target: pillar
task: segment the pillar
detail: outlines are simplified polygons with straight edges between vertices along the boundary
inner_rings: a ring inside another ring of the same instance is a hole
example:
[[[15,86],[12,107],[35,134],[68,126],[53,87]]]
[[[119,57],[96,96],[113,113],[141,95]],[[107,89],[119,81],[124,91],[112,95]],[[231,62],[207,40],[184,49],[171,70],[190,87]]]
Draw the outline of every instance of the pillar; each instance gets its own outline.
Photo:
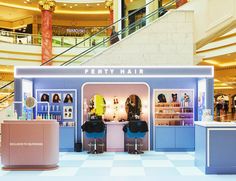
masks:
[[[231,112],[233,104],[233,99],[231,94],[226,95],[228,96],[229,100],[228,109],[229,107],[229,112]]]
[[[39,7],[41,10],[41,22],[42,40],[42,63],[44,63],[48,61],[48,60],[52,58],[52,15],[55,8],[55,1],[53,0],[40,0],[39,3]],[[51,63],[49,63],[45,65],[50,65],[53,63],[49,62]]]
[[[38,44],[38,36],[39,38],[38,33],[38,17],[36,16],[33,17],[32,30],[32,35],[33,33],[32,42],[35,46],[36,45]]]
[[[159,0],[155,0],[154,2],[150,2],[153,0],[146,0],[146,4],[150,3],[150,4],[146,6],[146,15],[148,15],[158,9],[159,5]],[[158,13],[155,13],[157,14],[147,19],[146,22],[148,24],[158,17]]]
[[[114,14],[113,5],[113,1],[111,0],[106,0],[105,5],[109,10],[109,25],[113,24],[114,20]],[[112,28],[111,28],[107,31],[107,35],[110,36],[112,31]]]
[[[121,19],[122,17],[122,1],[120,0],[115,0],[117,1],[113,1],[113,22],[115,22]],[[122,30],[122,21],[118,21],[120,22],[116,23],[115,28],[116,26],[116,30],[117,32],[121,30]],[[121,35],[119,35],[119,39],[121,39]]]
[[[176,0],[176,8],[177,8],[183,5],[189,1],[187,0]]]
[[[113,7],[109,7],[109,12],[110,12],[109,16],[110,24],[113,24],[114,20],[114,14]]]

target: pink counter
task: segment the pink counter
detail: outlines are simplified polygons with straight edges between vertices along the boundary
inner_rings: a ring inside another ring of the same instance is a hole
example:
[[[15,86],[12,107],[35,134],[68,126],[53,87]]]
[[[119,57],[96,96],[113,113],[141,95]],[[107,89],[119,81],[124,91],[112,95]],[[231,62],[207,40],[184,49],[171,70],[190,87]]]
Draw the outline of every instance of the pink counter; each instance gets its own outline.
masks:
[[[59,160],[59,123],[55,120],[31,121],[21,121],[4,121],[1,126],[2,126],[2,150],[1,161],[4,169],[48,169],[57,167]]]

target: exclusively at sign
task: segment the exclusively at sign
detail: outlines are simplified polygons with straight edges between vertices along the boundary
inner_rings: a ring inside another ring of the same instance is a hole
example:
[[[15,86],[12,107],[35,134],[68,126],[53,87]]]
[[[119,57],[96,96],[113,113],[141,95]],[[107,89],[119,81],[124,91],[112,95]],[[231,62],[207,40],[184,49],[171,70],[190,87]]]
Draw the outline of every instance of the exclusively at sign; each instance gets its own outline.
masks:
[[[144,73],[143,69],[113,69],[105,68],[103,69],[86,69],[84,70],[84,74],[89,75],[143,75]]]
[[[11,141],[10,146],[43,146],[43,143],[30,143],[32,142],[24,143],[26,142],[20,143],[12,143]]]

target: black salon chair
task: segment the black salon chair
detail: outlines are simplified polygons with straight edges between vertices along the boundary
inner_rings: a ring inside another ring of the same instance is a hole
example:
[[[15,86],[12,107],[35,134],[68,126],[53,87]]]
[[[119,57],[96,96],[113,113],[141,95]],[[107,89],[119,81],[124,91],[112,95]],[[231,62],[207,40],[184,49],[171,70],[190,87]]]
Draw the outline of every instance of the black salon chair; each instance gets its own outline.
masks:
[[[105,124],[100,120],[92,120],[90,121],[86,121],[81,127],[83,132],[84,130],[86,137],[90,139],[94,139],[94,143],[89,143],[89,146],[92,148],[93,145],[93,150],[91,149],[88,153],[94,154],[103,153],[103,148],[100,152],[97,148],[97,139],[101,139],[105,137]],[[104,147],[104,143],[98,145]]]
[[[124,126],[123,131],[126,133],[127,137],[127,138],[134,139],[134,150],[130,151],[127,151],[131,154],[141,154],[145,152],[140,151],[142,150],[137,148],[140,147],[141,147],[141,143],[138,143],[138,139],[141,139],[145,137],[146,133],[147,131],[148,133],[148,126],[146,122],[147,121],[135,120],[130,120],[129,123]]]

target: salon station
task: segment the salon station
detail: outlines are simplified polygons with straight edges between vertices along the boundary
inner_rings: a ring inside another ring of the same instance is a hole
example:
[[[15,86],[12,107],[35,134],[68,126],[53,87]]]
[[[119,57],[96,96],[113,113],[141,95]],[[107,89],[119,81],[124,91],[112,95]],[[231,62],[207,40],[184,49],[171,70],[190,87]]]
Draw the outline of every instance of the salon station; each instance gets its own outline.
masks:
[[[213,97],[214,72],[213,67],[206,66],[168,67],[142,67],[15,67],[15,121],[4,121],[6,130],[3,125],[3,142],[7,145],[2,154],[3,162],[7,168],[21,165],[39,165],[49,167],[55,166],[58,161],[55,157],[59,151],[86,151],[93,154],[108,152],[126,152],[132,154],[145,154],[145,151],[195,151],[196,156],[195,161],[196,165],[206,173],[235,172],[236,160],[228,160],[229,155],[236,152],[236,146],[229,144],[234,141],[232,136],[236,136],[236,123],[225,125],[213,122]],[[46,158],[50,158],[48,162],[30,163],[30,158],[26,164],[21,160],[9,162],[11,155],[7,154],[9,149],[21,154],[16,144],[20,142],[41,143],[41,146],[36,144],[26,148],[31,155],[37,154],[44,149],[49,151],[43,153]],[[16,133],[6,140],[10,129],[19,129]],[[38,131],[30,131],[24,132],[24,126],[28,128],[32,126]],[[230,142],[222,143],[225,135]],[[221,145],[217,144],[217,138],[222,139]],[[222,149],[222,144],[227,144],[228,149]],[[26,106],[27,100],[34,106]],[[228,155],[225,159],[222,152]],[[48,135],[48,140],[42,135]],[[22,132],[26,136],[19,136]],[[17,128],[23,124],[22,129]],[[6,144],[9,142],[14,145]]]

